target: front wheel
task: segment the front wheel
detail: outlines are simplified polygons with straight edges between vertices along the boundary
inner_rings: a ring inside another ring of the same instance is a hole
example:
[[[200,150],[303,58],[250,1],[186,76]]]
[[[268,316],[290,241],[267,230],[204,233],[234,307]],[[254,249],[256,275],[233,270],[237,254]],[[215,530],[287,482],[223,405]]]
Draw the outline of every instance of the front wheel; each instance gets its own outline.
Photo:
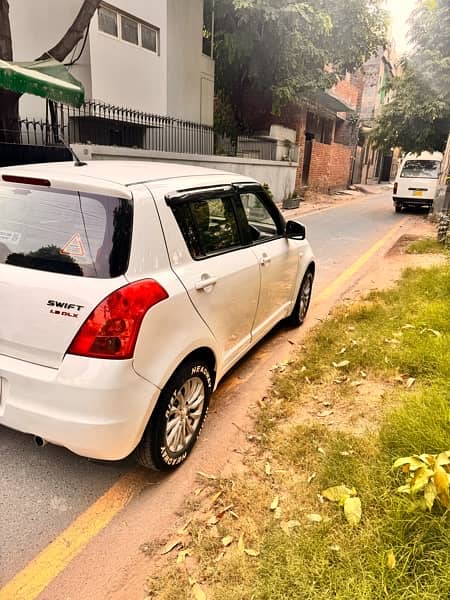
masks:
[[[314,276],[312,269],[310,268],[306,273],[302,281],[294,308],[291,314],[287,319],[287,324],[292,327],[298,327],[303,324],[307,314],[311,299]]]
[[[193,447],[201,431],[207,413],[209,401],[212,391],[212,378],[208,367],[204,362],[197,360],[192,360],[180,366],[164,388],[140,443],[136,450],[136,457],[138,462],[145,467],[160,471],[169,471],[174,469],[186,459]]]

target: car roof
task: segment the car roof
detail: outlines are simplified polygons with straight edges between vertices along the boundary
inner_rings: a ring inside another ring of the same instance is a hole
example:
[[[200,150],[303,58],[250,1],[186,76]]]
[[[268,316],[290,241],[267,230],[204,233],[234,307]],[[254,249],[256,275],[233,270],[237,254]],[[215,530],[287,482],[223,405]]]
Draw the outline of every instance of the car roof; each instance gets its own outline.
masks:
[[[443,155],[441,152],[435,151],[433,152],[425,151],[419,154],[413,153],[408,153],[405,158],[404,160],[431,160],[442,161],[443,159]]]
[[[131,196],[130,191],[123,188],[140,183],[146,183],[183,178],[192,178],[215,177],[226,177],[226,182],[239,181],[255,181],[250,178],[234,173],[177,163],[146,161],[98,160],[88,162],[82,166],[75,166],[74,162],[47,163],[30,165],[13,166],[0,169],[0,177],[4,175],[39,178],[50,181],[51,187],[81,191],[89,190],[129,197]]]

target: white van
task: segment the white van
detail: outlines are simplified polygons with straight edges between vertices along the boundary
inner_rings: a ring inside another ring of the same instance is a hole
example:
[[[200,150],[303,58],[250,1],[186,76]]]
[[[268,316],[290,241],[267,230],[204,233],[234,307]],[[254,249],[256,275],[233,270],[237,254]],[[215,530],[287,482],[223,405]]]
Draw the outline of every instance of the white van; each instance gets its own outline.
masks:
[[[394,207],[396,212],[400,212],[405,207],[425,207],[432,208],[435,196],[443,158],[443,154],[439,152],[424,152],[419,155],[408,153],[402,163],[394,183],[393,198]]]

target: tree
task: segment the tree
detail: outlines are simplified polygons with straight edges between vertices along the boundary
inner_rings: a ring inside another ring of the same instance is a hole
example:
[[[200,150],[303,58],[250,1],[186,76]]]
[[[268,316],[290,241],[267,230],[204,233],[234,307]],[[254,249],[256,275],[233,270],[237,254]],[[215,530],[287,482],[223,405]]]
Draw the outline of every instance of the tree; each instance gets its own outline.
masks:
[[[215,43],[216,75],[216,92],[219,100],[218,125],[222,123],[225,115],[228,126],[231,114],[235,129],[251,131],[267,125],[273,113],[280,113],[283,108],[301,102],[304,98],[320,89],[324,90],[332,86],[340,76],[361,66],[385,39],[385,14],[379,7],[378,0],[304,0],[300,2],[293,0],[216,0]]]
[[[59,61],[63,61],[82,38],[101,0],[83,0],[80,10],[69,28],[55,46],[40,56],[37,60],[42,60],[48,58],[53,58]],[[0,89],[0,104],[1,108],[0,117],[0,141],[2,130],[13,131],[17,130],[17,124],[19,117],[19,101],[20,95],[10,91]],[[8,0],[0,0],[0,59],[8,61],[13,61],[12,42],[9,15],[9,5]]]
[[[393,97],[392,102],[385,107],[377,121],[372,137],[374,144],[379,148],[384,150],[397,146],[408,152],[420,152],[424,150],[443,150],[450,128],[450,6],[447,0],[422,0],[412,15],[410,36],[414,43],[414,50],[411,57],[403,62],[402,75],[394,79],[392,85]]]

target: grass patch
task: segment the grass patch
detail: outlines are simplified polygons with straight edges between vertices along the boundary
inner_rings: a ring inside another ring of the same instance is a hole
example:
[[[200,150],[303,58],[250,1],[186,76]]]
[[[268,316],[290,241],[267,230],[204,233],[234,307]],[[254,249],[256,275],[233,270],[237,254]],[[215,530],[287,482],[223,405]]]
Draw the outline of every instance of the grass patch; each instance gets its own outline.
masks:
[[[449,255],[449,251],[444,245],[433,238],[426,238],[426,239],[414,241],[408,247],[406,251],[409,254],[425,254],[429,253],[434,254],[442,254]]]
[[[203,505],[191,524],[188,546],[193,554],[186,563],[171,566],[155,588],[158,598],[173,600],[192,597],[194,579],[211,600],[284,600],[289,597],[301,600],[433,600],[450,597],[450,513],[437,506],[427,513],[412,511],[410,499],[395,492],[405,479],[403,473],[391,470],[394,459],[415,453],[437,453],[450,448],[450,365],[448,345],[450,329],[450,267],[443,266],[425,270],[407,270],[398,286],[388,291],[371,293],[364,301],[342,307],[311,334],[303,349],[284,372],[276,376],[271,399],[264,404],[258,423],[259,440],[245,456],[246,474],[227,480],[208,482]],[[363,508],[361,524],[352,528],[345,519],[342,508],[321,498],[320,492],[328,487],[342,484],[356,489]],[[346,420],[359,407],[366,416],[367,430],[357,435]],[[379,414],[380,427],[370,428],[374,404]],[[386,564],[389,552],[395,556],[395,566]],[[310,514],[320,515],[320,523],[311,523]],[[383,390],[375,399],[366,390]],[[320,416],[326,406],[330,422]],[[232,542],[224,547],[223,538],[231,535]],[[210,515],[221,517],[211,526]]]

